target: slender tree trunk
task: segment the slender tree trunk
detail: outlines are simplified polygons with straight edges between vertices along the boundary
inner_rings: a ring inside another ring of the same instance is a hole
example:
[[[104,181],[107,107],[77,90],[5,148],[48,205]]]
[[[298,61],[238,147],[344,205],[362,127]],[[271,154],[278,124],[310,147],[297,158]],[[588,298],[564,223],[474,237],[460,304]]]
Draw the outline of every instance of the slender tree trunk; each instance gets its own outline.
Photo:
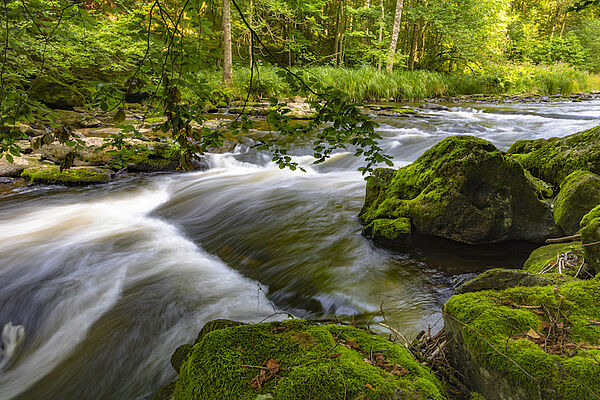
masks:
[[[249,46],[248,52],[249,56],[249,65],[251,69],[253,65],[253,36],[252,31],[250,31]],[[253,0],[250,0],[249,5],[248,22],[250,26],[251,27],[252,27],[253,19]]]
[[[381,71],[382,65],[382,58],[381,51],[383,36],[383,30],[385,14],[384,1],[380,0],[380,7],[381,11],[379,25],[378,45],[380,52],[378,62],[378,70]]]
[[[394,57],[396,50],[399,33],[404,3],[404,0],[397,0],[396,9],[393,28],[392,33],[391,41],[389,50],[388,59],[387,70],[392,72],[393,68]]]
[[[231,23],[231,19],[230,0],[223,0],[223,18],[222,16],[224,38],[223,43],[224,43],[223,70],[223,82],[227,87],[231,87],[233,84],[232,57]]]
[[[562,24],[561,29],[560,36],[562,37],[564,33],[565,28],[568,14],[568,11],[566,11],[564,15]]]
[[[560,10],[560,5],[559,0],[557,0],[556,5],[556,12],[554,16],[553,23],[552,22],[551,38],[553,38],[554,37],[558,22],[559,18]]]
[[[419,18],[414,25],[412,44],[409,57],[409,68],[410,70],[414,70],[415,58],[416,58],[417,50],[419,40],[421,21]]]

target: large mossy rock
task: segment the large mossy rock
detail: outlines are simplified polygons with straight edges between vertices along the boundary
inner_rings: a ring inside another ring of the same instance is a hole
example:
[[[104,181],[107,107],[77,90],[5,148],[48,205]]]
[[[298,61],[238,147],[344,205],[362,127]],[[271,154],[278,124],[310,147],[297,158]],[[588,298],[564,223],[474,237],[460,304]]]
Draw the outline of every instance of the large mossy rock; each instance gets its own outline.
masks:
[[[455,295],[446,303],[444,317],[450,361],[465,378],[466,384],[489,399],[508,400],[552,399],[571,400],[597,399],[600,391],[600,326],[593,321],[600,321],[600,279],[571,282],[557,286],[535,287],[521,287],[500,291],[485,291]]]
[[[354,327],[335,325],[320,325],[301,320],[290,320],[279,322],[251,325],[244,325],[213,330],[205,334],[193,348],[190,355],[181,367],[172,398],[176,400],[191,399],[254,400],[258,398],[339,400],[344,399],[443,399],[442,388],[439,382],[429,370],[414,359],[406,349],[379,336]]]
[[[377,220],[395,220],[408,217],[415,231],[469,244],[490,243],[512,240],[542,241],[561,232],[555,224],[550,206],[544,199],[548,189],[540,182],[527,173],[517,161],[501,152],[492,144],[484,140],[469,136],[453,136],[442,141],[427,151],[413,163],[396,171],[388,169],[377,170],[373,179],[368,182],[365,203],[360,215],[367,226]]]
[[[579,232],[581,219],[592,209],[600,203],[600,176],[590,172],[578,170],[570,174],[560,185],[560,191],[555,200],[554,205],[554,215],[556,223],[563,229],[564,234],[569,235]]]
[[[582,240],[584,248],[584,253],[586,262],[593,270],[595,274],[600,274],[600,205],[593,209],[581,219],[581,228]]]
[[[592,129],[561,138],[557,138],[530,140],[521,140],[516,142],[509,148],[508,152],[521,162],[524,168],[531,172],[534,176],[558,187],[567,176],[578,170],[586,170],[600,175],[600,126]]]

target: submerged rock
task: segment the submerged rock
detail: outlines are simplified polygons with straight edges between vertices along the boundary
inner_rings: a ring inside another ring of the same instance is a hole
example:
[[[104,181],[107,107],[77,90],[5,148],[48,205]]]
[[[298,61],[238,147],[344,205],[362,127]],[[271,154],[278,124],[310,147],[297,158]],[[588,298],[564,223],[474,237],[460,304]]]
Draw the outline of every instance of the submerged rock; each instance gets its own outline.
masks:
[[[590,172],[578,170],[570,174],[560,185],[560,191],[554,202],[554,215],[556,223],[563,229],[564,234],[568,235],[572,235],[579,231],[581,219],[592,209],[600,203],[600,176]]]
[[[388,169],[377,170],[372,179],[368,182],[365,203],[360,215],[367,225],[377,220],[395,220],[408,217],[414,230],[424,234],[437,236],[468,244],[490,243],[512,240],[542,241],[561,232],[555,224],[550,206],[544,199],[549,194],[543,184],[526,172],[518,162],[501,152],[492,144],[484,140],[469,136],[453,136],[442,141],[427,151],[413,163],[396,171]]]
[[[181,372],[172,394],[172,399],[242,399],[253,400],[262,398],[285,399],[382,399],[444,399],[443,391],[440,383],[430,371],[414,359],[407,349],[370,332],[350,326],[330,325],[321,325],[302,320],[290,320],[256,325],[243,325],[214,329],[206,332],[194,346],[189,356],[181,367]]]
[[[574,400],[597,399],[600,392],[600,331],[597,321],[600,321],[600,279],[570,282],[557,286],[533,287],[521,287],[500,291],[484,291],[453,296],[445,305],[444,317],[450,362],[465,378],[465,383],[473,390],[483,394],[487,399],[509,400],[551,399]]]
[[[521,140],[516,142],[509,148],[508,153],[513,155],[516,159],[520,161],[524,168],[531,172],[535,176],[558,187],[564,179],[572,173],[578,170],[589,171],[600,175],[600,126],[591,129],[561,138],[557,138],[530,140]]]

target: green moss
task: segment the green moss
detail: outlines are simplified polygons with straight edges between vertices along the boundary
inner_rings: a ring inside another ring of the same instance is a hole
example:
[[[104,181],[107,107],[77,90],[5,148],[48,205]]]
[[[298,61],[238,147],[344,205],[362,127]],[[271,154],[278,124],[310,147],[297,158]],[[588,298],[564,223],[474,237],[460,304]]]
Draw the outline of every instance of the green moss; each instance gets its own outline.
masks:
[[[579,230],[581,218],[600,203],[600,177],[590,172],[578,170],[568,175],[561,184],[559,193],[554,202],[554,215],[556,223],[563,229],[564,233],[569,235],[574,234]]]
[[[418,363],[405,348],[357,328],[335,325],[317,325],[303,320],[290,320],[281,322],[225,328],[209,332],[195,345],[191,355],[183,365],[174,394],[174,399],[217,399],[254,400],[260,395],[272,394],[275,399],[360,399],[443,399],[441,385],[431,372]],[[266,381],[261,389],[254,389],[250,383],[260,370],[256,368],[246,368],[241,365],[262,366],[270,359],[275,359],[281,368],[276,376]],[[387,362],[404,367],[408,372],[400,377],[367,362],[371,349],[384,353]],[[341,340],[357,345],[347,347],[343,346]]]
[[[532,184],[535,188],[537,192],[540,199],[550,199],[554,197],[554,192],[551,186],[547,183],[537,178],[532,175],[527,171],[525,171],[525,176]]]
[[[530,141],[517,141],[509,148],[508,153],[513,154],[522,165],[536,177],[557,186],[569,175],[578,170],[585,170],[600,174],[600,126],[592,129],[561,138],[541,139]]]
[[[600,218],[600,205],[598,205],[591,210],[581,219],[580,224],[582,228],[587,225],[591,223],[593,219]]]
[[[92,168],[73,168],[64,170],[61,172],[59,167],[48,167],[42,166],[40,167],[28,168],[22,172],[21,176],[26,180],[32,182],[50,184],[59,184],[73,186],[93,184],[106,183],[110,178],[109,174]]]
[[[570,252],[578,266],[583,259],[583,247],[581,242],[574,242],[572,243],[562,243],[543,246],[533,251],[525,263],[523,267],[524,270],[531,273],[538,274],[551,263],[555,263],[557,259],[557,255]],[[569,267],[564,270],[564,274],[572,276],[576,273],[578,268]],[[553,268],[549,273],[555,273],[557,269]]]
[[[586,263],[589,264],[596,274],[600,274],[600,205],[592,209],[592,210],[582,218],[581,224],[582,230],[581,228],[582,241],[585,247],[584,247]]]
[[[537,286],[547,286],[565,282],[561,277],[549,277],[523,271],[510,269],[494,268],[486,271],[458,287],[455,294],[461,294],[469,292],[474,292],[486,290],[502,290],[519,286],[524,286],[528,287]]]
[[[118,165],[126,166],[129,171],[134,172],[144,172],[167,171],[175,170],[179,167],[180,153],[178,146],[168,143],[154,143],[149,145],[143,145],[131,146],[120,152],[115,152],[115,161]]]
[[[386,170],[378,170],[374,182],[368,183],[365,204],[360,215],[367,224],[379,219],[409,218],[417,231],[467,243],[487,243],[510,239],[541,240],[556,231],[549,205],[542,199],[550,194],[542,182],[527,174],[518,162],[497,150],[494,145],[484,140],[469,136],[452,136],[442,141],[427,151],[412,164],[399,169],[395,174]]]
[[[473,391],[470,395],[470,399],[468,400],[486,400],[484,396],[478,393],[474,392]]]
[[[514,288],[499,292],[487,291],[453,296],[445,306],[446,320],[459,321],[466,350],[487,367],[499,373],[512,384],[523,388],[530,394],[530,398],[538,398],[538,384],[543,393],[552,393],[547,398],[582,400],[597,398],[589,392],[600,393],[600,351],[597,347],[600,339],[600,326],[591,324],[589,319],[600,320],[600,279],[588,281],[576,281],[555,287]],[[565,343],[574,343],[567,355],[545,352],[539,345],[527,339],[526,335],[530,329],[543,333],[544,321],[548,322],[545,309],[549,311],[565,325],[564,335]]]
[[[379,219],[375,220],[365,227],[363,231],[364,234],[373,238],[379,238],[389,240],[400,240],[404,237],[411,235],[411,224],[409,219],[405,218],[399,218],[397,219]]]

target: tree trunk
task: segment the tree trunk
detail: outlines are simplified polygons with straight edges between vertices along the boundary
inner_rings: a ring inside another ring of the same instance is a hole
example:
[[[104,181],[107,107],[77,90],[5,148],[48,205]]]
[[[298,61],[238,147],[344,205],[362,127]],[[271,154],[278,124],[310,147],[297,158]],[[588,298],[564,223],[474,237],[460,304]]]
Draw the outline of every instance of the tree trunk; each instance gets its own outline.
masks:
[[[379,27],[378,46],[380,50],[380,53],[378,57],[378,70],[381,71],[382,65],[382,60],[381,51],[383,36],[383,30],[385,14],[384,1],[380,0],[380,6],[381,12],[380,16]]]
[[[249,56],[249,65],[251,69],[253,65],[253,36],[252,31],[250,31],[249,44],[249,50],[248,48]],[[253,0],[250,0],[249,5],[248,19],[248,23],[252,28],[253,18]]]
[[[224,43],[223,70],[223,82],[228,88],[233,86],[232,56],[231,26],[231,19],[230,0],[223,0],[223,18],[222,16],[224,38],[223,43]]]
[[[419,41],[420,29],[421,22],[419,18],[414,25],[412,44],[409,57],[409,68],[410,70],[414,70],[415,58],[416,58],[418,42]]]
[[[397,0],[396,9],[392,34],[391,40],[388,57],[388,61],[387,70],[392,72],[393,68],[394,56],[396,51],[397,43],[399,35],[401,19],[403,10],[404,0]]]

